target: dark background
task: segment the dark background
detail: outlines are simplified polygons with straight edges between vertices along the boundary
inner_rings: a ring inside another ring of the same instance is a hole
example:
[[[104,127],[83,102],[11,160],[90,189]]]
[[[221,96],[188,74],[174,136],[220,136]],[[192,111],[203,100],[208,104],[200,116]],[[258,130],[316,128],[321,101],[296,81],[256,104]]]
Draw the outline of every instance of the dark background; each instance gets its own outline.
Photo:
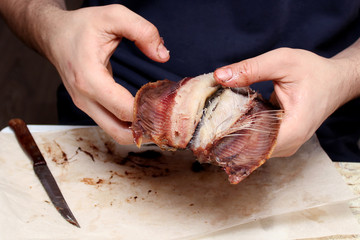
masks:
[[[0,130],[7,126],[7,122],[12,118],[16,117],[20,117],[30,124],[57,124],[56,98],[56,90],[61,80],[56,70],[47,60],[25,45],[15,36],[7,26],[0,16]],[[77,9],[81,4],[83,0],[67,0],[66,2],[69,9]]]

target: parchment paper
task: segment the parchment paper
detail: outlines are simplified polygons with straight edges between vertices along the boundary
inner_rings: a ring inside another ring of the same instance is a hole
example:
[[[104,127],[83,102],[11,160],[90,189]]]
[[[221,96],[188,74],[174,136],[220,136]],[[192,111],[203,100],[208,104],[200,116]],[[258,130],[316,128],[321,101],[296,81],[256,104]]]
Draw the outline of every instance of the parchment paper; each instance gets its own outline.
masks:
[[[65,221],[53,207],[33,171],[31,162],[22,151],[13,134],[0,133],[0,174],[1,234],[6,239],[117,239],[170,239],[198,237],[232,227],[230,231],[220,233],[230,239],[234,236],[252,236],[261,229],[274,235],[283,233],[283,228],[292,227],[298,220],[305,231],[312,229],[305,227],[311,221],[311,226],[332,222],[332,227],[327,231],[317,231],[324,235],[357,233],[359,227],[344,206],[339,211],[339,205],[332,208],[334,204],[353,199],[353,195],[333,166],[331,161],[323,151],[314,137],[306,143],[294,157],[282,159],[271,159],[238,185],[229,185],[226,174],[216,166],[207,166],[199,172],[192,170],[194,159],[188,151],[163,152],[150,158],[137,157],[129,152],[135,152],[158,149],[152,146],[138,149],[134,146],[119,146],[98,128],[94,127],[59,132],[34,134],[36,140],[71,209],[81,225],[81,229],[76,228]],[[336,218],[329,219],[332,211],[346,214],[339,218],[347,223],[345,229],[336,223]],[[317,214],[305,212],[314,207],[320,207]],[[226,239],[213,234],[213,238]],[[290,232],[286,236],[297,237]],[[11,229],[22,229],[17,232]]]

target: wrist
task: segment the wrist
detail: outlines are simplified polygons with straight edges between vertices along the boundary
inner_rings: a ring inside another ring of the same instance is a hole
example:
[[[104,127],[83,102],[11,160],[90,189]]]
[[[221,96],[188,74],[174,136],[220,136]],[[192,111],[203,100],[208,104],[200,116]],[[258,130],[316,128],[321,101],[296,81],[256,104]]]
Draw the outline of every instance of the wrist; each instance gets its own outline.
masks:
[[[49,52],[50,52],[49,48],[53,32],[56,31],[56,22],[61,22],[60,14],[64,12],[66,9],[65,5],[61,3],[63,1],[46,1],[45,0],[46,4],[42,3],[42,1],[31,1],[28,5],[25,14],[24,18],[26,22],[24,27],[27,31],[27,35],[23,37],[29,45],[41,54],[48,58],[50,56]]]
[[[348,102],[356,98],[360,97],[360,59],[353,57],[334,57],[335,63],[338,69],[339,74],[338,75],[339,86],[338,90],[341,98],[339,102],[339,107]]]
[[[16,35],[27,45],[41,54],[45,55],[43,48],[48,34],[46,33],[51,27],[51,19],[58,10],[64,11],[66,8],[64,0],[35,0],[31,1],[11,0],[0,1],[0,13],[7,24],[14,33]]]
[[[344,101],[340,103],[342,105],[349,101],[354,99],[360,97],[360,38],[356,42],[346,49],[339,53],[330,59],[334,60],[339,72],[341,84],[339,87],[346,89],[345,94]]]

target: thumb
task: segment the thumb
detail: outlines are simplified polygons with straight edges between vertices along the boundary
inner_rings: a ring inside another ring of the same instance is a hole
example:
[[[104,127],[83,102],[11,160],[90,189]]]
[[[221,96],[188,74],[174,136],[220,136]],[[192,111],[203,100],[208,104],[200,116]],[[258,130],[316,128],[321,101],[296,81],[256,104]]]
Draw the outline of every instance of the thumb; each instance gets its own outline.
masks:
[[[151,23],[144,18],[137,14],[133,12],[129,9],[119,4],[107,6],[113,11],[109,11],[112,21],[112,26],[111,31],[116,35],[120,37],[124,37],[134,42],[137,47],[146,55],[150,58],[155,61],[162,62],[166,62],[169,58],[169,52],[164,45],[164,41],[160,36],[157,28]]]
[[[283,56],[282,49],[278,49],[263,54],[256,57],[247,59],[239,62],[216,69],[214,73],[214,77],[217,82],[225,86],[230,87],[241,87],[248,86],[254,83],[263,81],[279,79],[283,77],[282,70],[286,65],[286,61]]]

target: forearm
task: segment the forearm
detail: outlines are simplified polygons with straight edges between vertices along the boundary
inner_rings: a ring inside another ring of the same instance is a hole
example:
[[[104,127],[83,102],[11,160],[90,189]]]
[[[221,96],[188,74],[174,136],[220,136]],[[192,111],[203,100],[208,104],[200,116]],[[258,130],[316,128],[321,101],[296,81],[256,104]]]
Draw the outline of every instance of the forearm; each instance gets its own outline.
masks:
[[[357,41],[347,48],[333,57],[333,59],[338,62],[340,67],[341,67],[340,71],[344,76],[344,80],[343,84],[345,89],[344,94],[344,101],[340,104],[343,104],[353,99],[360,97],[360,37]]]
[[[33,48],[41,54],[46,55],[46,44],[43,43],[47,38],[49,28],[51,28],[51,24],[48,23],[52,18],[56,17],[56,12],[66,9],[64,0],[31,0],[26,1],[20,0],[2,0],[0,3],[0,12],[6,22],[15,34],[29,46]]]

